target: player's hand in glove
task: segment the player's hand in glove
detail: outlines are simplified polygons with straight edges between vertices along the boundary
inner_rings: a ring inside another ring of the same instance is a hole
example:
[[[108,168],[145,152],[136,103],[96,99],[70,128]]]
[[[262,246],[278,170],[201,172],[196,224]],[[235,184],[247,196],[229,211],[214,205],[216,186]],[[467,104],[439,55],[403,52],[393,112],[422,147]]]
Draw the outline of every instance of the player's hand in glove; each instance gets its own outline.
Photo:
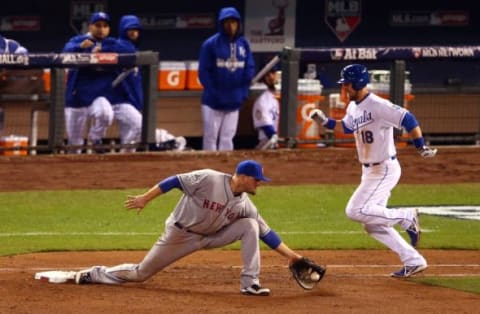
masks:
[[[433,149],[425,145],[424,146],[417,149],[421,156],[425,158],[431,158],[435,156],[437,152],[437,149]]]
[[[303,257],[301,259],[291,264],[289,268],[294,278],[301,287],[306,290],[312,290],[316,284],[321,281],[326,271],[326,267],[318,265],[313,261],[307,258]]]
[[[317,123],[321,125],[325,125],[328,121],[328,118],[322,110],[318,109],[312,109],[309,114],[309,118],[313,120]]]

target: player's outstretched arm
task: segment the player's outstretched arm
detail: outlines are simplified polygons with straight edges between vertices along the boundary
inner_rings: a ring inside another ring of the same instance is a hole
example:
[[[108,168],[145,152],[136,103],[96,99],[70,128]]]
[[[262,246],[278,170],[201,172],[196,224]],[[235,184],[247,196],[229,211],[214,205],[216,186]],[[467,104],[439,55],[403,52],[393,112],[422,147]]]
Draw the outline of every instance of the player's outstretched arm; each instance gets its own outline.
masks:
[[[135,196],[127,196],[127,200],[125,201],[124,206],[128,209],[136,209],[139,214],[143,208],[152,200],[162,194],[166,193],[172,189],[175,188],[182,190],[181,186],[180,181],[177,176],[172,176],[163,180],[159,183],[151,188],[146,192],[142,194]]]
[[[281,242],[280,245],[274,250],[277,252],[281,255],[287,258],[288,260],[289,265],[290,265],[299,260],[303,257],[288,247],[285,243]]]
[[[328,129],[340,131],[342,131],[343,126],[342,125],[341,120],[337,120],[327,117],[325,113],[322,110],[318,109],[312,109],[309,114],[309,118],[316,122],[318,124]]]
[[[132,209],[135,209],[139,214],[147,204],[152,200],[162,194],[163,194],[163,192],[159,186],[160,185],[156,185],[146,192],[146,193],[138,195],[132,196],[134,195],[129,195],[128,194],[127,199],[124,203],[124,205],[128,210]]]

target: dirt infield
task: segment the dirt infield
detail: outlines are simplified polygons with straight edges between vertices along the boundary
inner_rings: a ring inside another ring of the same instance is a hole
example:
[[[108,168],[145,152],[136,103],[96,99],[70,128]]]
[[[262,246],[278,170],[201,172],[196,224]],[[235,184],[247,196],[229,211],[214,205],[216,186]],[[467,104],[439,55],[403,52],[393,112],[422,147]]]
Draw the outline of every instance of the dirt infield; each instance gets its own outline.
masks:
[[[112,265],[125,262],[138,262],[146,252],[65,252],[30,254],[6,257],[0,257],[0,313],[265,313],[404,313],[470,313],[478,311],[479,295],[417,284],[412,281],[389,278],[388,274],[400,267],[397,257],[389,250],[359,251],[307,251],[302,253],[328,266],[327,276],[315,290],[307,292],[299,288],[291,278],[286,268],[285,260],[272,251],[262,251],[262,283],[273,291],[271,297],[249,297],[239,294],[240,252],[213,250],[198,252],[174,264],[144,283],[119,286],[78,286],[71,284],[49,284],[34,280],[35,272],[49,270],[75,270],[95,264]],[[320,183],[359,183],[360,169],[353,149],[330,148],[318,150],[289,150],[269,152],[241,151],[226,153],[187,152],[150,153],[129,155],[48,156],[0,157],[0,191],[72,189],[100,189],[146,188],[163,178],[172,174],[206,167],[231,172],[240,160],[251,158],[263,162],[266,174],[278,185]],[[423,160],[411,149],[398,150],[403,173],[400,183],[453,183],[480,182],[480,148],[441,148],[437,159]],[[456,251],[422,250],[431,267],[421,276],[441,275],[454,277],[463,276],[480,276],[480,253],[476,251]]]

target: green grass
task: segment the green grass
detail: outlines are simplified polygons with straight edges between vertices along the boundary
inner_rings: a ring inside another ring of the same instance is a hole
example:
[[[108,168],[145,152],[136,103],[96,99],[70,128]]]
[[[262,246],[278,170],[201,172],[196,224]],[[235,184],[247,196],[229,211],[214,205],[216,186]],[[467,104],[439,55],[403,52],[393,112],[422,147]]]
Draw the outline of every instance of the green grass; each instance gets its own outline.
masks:
[[[412,281],[417,282],[424,284],[449,288],[453,288],[454,289],[477,294],[480,294],[480,277],[472,277],[452,278],[430,277],[419,277],[411,279]]]
[[[93,190],[89,191],[63,191],[17,192],[0,193],[0,238],[1,242],[0,255],[7,255],[31,252],[66,250],[117,250],[148,249],[164,229],[164,222],[177,202],[180,195],[180,191],[173,191],[162,196],[149,205],[140,215],[124,209],[123,204],[127,194],[138,194],[142,190]],[[277,187],[263,186],[259,188],[258,195],[252,197],[262,215],[273,229],[277,231],[288,245],[296,249],[354,249],[383,248],[382,245],[364,233],[361,224],[351,221],[345,216],[344,207],[355,188],[353,185],[310,185],[306,186],[285,186]],[[449,204],[480,204],[480,184],[459,184],[455,185],[400,185],[393,191],[389,206]],[[480,249],[480,222],[423,215],[422,220],[422,227],[430,230],[422,236],[422,248],[457,249]],[[239,248],[238,243],[227,248]]]

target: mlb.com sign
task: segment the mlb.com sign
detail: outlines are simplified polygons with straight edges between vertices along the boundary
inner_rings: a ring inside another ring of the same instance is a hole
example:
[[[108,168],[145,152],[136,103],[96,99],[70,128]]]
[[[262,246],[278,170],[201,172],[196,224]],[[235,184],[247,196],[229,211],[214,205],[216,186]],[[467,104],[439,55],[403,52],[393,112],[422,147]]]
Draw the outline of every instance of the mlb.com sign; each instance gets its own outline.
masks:
[[[325,22],[328,26],[335,34],[342,43],[353,31],[359,24],[361,20],[361,0],[326,0],[325,3],[326,6],[325,11]]]

